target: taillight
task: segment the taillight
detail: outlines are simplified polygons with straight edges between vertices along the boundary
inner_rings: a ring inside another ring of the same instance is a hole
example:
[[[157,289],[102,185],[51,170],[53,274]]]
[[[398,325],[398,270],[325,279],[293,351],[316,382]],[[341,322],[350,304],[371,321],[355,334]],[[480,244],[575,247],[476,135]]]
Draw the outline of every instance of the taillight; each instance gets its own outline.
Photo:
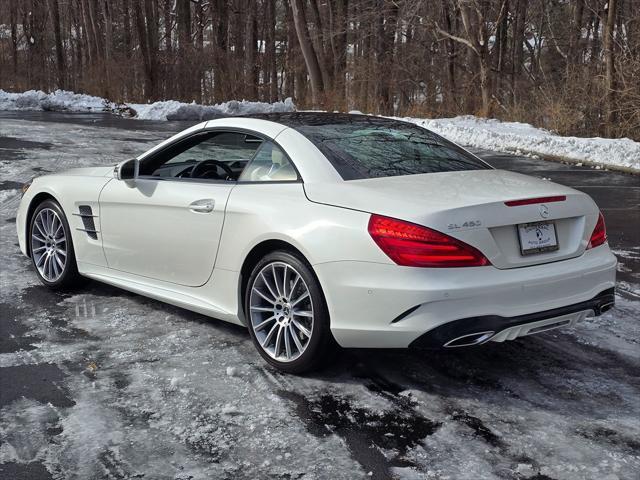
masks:
[[[599,217],[588,244],[587,249],[593,248],[603,244],[607,241],[607,236],[605,222],[602,213],[599,213]]]
[[[466,267],[491,265],[489,260],[479,251],[473,247],[440,232],[408,222],[375,214],[370,217],[368,228],[369,234],[386,255],[399,265],[418,267]]]
[[[533,204],[546,203],[559,202],[567,200],[565,194],[560,196],[556,196],[542,197],[526,199],[507,201],[503,202],[509,207],[529,205]]]

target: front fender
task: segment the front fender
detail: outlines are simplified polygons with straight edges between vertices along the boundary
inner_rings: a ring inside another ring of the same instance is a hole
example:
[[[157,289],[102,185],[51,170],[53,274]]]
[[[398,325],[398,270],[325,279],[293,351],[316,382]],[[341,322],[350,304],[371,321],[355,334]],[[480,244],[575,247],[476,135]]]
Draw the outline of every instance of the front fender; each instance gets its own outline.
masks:
[[[100,191],[111,179],[110,177],[71,175],[49,175],[36,178],[21,200],[16,217],[16,225],[20,249],[24,255],[29,255],[27,238],[30,215],[39,203],[46,198],[53,198],[61,207],[65,215],[71,231],[71,236],[77,261],[106,267],[106,262],[102,248],[102,242],[99,233],[97,239],[93,239],[81,230],[84,226],[79,216],[73,214],[78,212],[79,205],[88,205],[97,217],[94,219],[99,230],[99,219],[100,211],[98,199]]]

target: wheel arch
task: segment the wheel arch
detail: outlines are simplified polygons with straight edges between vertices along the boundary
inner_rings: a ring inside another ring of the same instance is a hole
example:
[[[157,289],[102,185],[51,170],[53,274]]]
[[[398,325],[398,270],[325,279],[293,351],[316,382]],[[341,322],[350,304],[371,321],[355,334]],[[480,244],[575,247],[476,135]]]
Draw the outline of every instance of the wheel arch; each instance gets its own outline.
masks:
[[[247,326],[244,301],[245,294],[249,278],[253,269],[260,259],[271,252],[278,251],[283,251],[292,253],[305,262],[316,279],[325,299],[324,290],[320,281],[313,267],[303,252],[291,243],[281,239],[270,239],[262,241],[254,246],[247,254],[240,270],[238,286],[238,303],[239,307],[238,311],[241,322]]]
[[[62,210],[62,206],[55,196],[48,192],[43,191],[36,194],[31,200],[28,207],[25,222],[25,231],[26,247],[27,255],[31,258],[31,241],[29,240],[30,226],[33,215],[36,209],[40,204],[46,200],[52,200],[56,202]]]

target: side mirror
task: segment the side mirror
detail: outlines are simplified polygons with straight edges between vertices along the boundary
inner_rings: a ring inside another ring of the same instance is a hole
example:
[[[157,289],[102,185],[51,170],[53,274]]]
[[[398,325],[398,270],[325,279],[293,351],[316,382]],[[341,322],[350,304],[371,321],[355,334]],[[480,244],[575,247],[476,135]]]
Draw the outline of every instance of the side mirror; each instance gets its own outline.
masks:
[[[114,176],[119,180],[133,180],[138,177],[139,169],[139,160],[135,158],[117,164],[114,170]]]

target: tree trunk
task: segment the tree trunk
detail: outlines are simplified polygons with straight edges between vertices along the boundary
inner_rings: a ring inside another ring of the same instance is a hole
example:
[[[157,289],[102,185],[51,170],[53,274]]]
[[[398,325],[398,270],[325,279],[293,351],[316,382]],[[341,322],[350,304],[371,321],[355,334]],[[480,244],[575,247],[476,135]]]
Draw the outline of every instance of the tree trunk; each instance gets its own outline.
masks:
[[[11,38],[12,59],[14,76],[15,76],[17,80],[18,65],[18,37],[17,33],[18,17],[18,11],[17,0],[10,0],[9,7]]]
[[[496,51],[496,63],[495,67],[496,75],[496,84],[495,88],[498,93],[502,90],[502,86],[504,78],[504,72],[506,59],[507,45],[507,37],[509,24],[508,19],[508,14],[509,4],[508,0],[506,0],[504,5],[505,11],[502,20],[498,26],[497,30],[495,47]]]
[[[244,48],[246,40],[245,30],[246,24],[245,13],[247,6],[247,0],[236,0],[235,5],[235,11],[233,11],[233,61],[232,68],[229,74],[229,79],[236,79],[236,81],[230,80],[230,90],[227,94],[232,98],[241,98],[245,96],[246,91],[244,81],[237,80],[244,80]]]
[[[457,96],[456,89],[455,59],[456,53],[456,42],[449,37],[446,42],[447,72],[447,92],[444,100],[449,109],[456,106],[456,100]],[[447,0],[442,0],[443,14],[446,31],[451,35],[455,34]]]
[[[310,7],[308,11],[311,23],[315,26],[313,33],[310,32],[311,43],[315,51],[322,77],[323,87],[326,101],[326,93],[332,89],[333,82],[332,69],[332,63],[328,59],[328,53],[326,50],[326,43],[329,36],[325,31],[325,22],[323,22],[318,4],[318,0],[310,0],[309,5]]]
[[[191,38],[192,34],[191,25],[191,13],[190,0],[176,0],[178,40],[178,71],[176,77],[176,82],[178,94],[180,99],[188,102],[193,100],[194,88],[194,72],[191,71],[192,53],[192,48]]]
[[[617,7],[617,0],[608,0],[608,8],[603,43],[603,47],[605,59],[605,85],[606,95],[605,106],[606,110],[605,121],[605,132],[607,136],[611,136],[613,131],[614,124],[616,119],[615,110],[615,53],[614,40],[616,19]]]
[[[130,58],[132,49],[130,8],[129,0],[123,0],[123,7],[122,5],[123,13],[123,31],[124,53],[126,59]]]
[[[165,32],[164,39],[165,49],[167,54],[171,54],[173,49],[172,38],[173,23],[172,18],[172,10],[173,0],[164,0],[163,5],[163,10],[164,28]]]
[[[194,79],[193,88],[195,89],[193,92],[194,98],[197,103],[202,103],[203,97],[203,76],[204,70],[201,60],[204,49],[204,29],[205,23],[203,2],[199,2],[195,4],[195,20],[196,24],[195,35],[195,50],[193,53],[193,61],[191,62]]]
[[[246,22],[245,31],[244,62],[244,67],[243,71],[245,87],[245,95],[247,100],[256,100],[256,80],[255,76],[256,60],[256,46],[257,42],[256,33],[257,26],[256,21],[255,5],[249,5],[249,7],[245,12],[245,18]]]
[[[291,4],[294,23],[298,39],[310,79],[312,94],[313,107],[320,107],[324,105],[324,91],[322,75],[317,55],[311,42],[308,29],[302,0],[291,0]]]
[[[515,23],[513,29],[512,65],[511,82],[512,103],[515,105],[518,98],[518,83],[521,77],[524,60],[525,26],[527,6],[526,0],[517,0],[515,16]]]
[[[395,3],[389,3],[384,5],[384,23],[382,27],[380,42],[380,50],[379,66],[380,70],[378,75],[379,83],[380,110],[385,115],[394,115],[394,97],[392,89],[392,84],[393,80],[392,76],[394,59],[395,39],[395,34],[397,25],[398,7]],[[383,75],[383,70],[388,72]]]
[[[145,95],[147,100],[156,100],[157,96],[157,40],[157,26],[152,0],[145,0],[144,9],[140,8],[135,8],[135,19],[143,61],[146,83]]]
[[[570,38],[569,53],[569,65],[573,66],[579,63],[580,49],[580,43],[582,35],[582,23],[584,7],[584,0],[575,0],[575,3],[573,11],[572,30]]]
[[[58,0],[51,0],[50,5],[53,25],[56,56],[57,80],[58,88],[62,89],[66,89],[65,70],[65,54],[62,39],[60,19],[60,14]]]
[[[229,69],[228,60],[228,28],[229,20],[228,9],[226,0],[216,0],[215,8],[211,8],[213,34],[215,43],[214,56],[214,98],[216,102],[224,101],[227,88],[226,85],[226,73]]]
[[[333,60],[334,64],[333,69],[333,80],[334,84],[333,89],[337,106],[345,110],[348,108],[346,97],[346,73],[347,69],[348,21],[348,12],[349,0],[333,0],[331,13],[331,27],[332,49]]]
[[[278,97],[278,89],[277,66],[275,36],[276,17],[275,0],[266,0],[266,31],[265,38],[265,63],[264,72],[265,80],[268,84],[268,101],[271,102],[277,101]]]
[[[491,97],[490,74],[490,68],[488,64],[488,60],[485,56],[480,56],[479,60],[480,68],[480,84],[482,103],[482,107],[480,115],[486,117],[490,116],[491,112]]]
[[[111,7],[108,0],[104,0],[102,4],[102,15],[104,20],[105,28],[104,53],[103,69],[104,75],[104,96],[107,98],[111,98],[112,94],[111,89],[112,88],[110,76],[111,68],[111,50],[113,41],[113,37]]]
[[[296,63],[298,43],[296,41],[295,37],[296,35],[291,6],[288,1],[286,4],[286,23],[287,33],[286,56],[286,71],[284,89],[285,89],[284,96],[296,100],[296,94],[295,90],[296,82]]]
[[[92,39],[94,43],[94,52],[96,57],[100,59],[103,57],[103,50],[101,38],[101,34],[99,28],[99,24],[97,19],[96,8],[96,0],[87,0],[87,10],[90,32]]]

